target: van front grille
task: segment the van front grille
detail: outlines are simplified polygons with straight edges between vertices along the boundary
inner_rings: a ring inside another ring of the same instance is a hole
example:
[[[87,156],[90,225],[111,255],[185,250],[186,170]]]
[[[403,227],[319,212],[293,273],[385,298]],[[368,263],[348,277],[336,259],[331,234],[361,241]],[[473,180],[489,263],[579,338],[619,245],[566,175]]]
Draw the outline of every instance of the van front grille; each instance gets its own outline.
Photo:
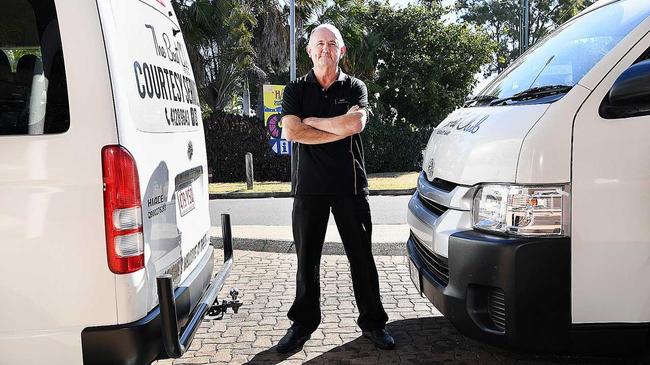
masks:
[[[442,256],[436,254],[432,252],[427,248],[424,245],[419,239],[412,234],[411,233],[411,237],[415,245],[414,245],[420,257],[424,260],[431,272],[440,284],[447,286],[449,282],[449,278],[448,259]]]
[[[459,185],[442,179],[436,178],[435,177],[431,183],[434,187],[447,192],[451,192],[452,190],[458,186]]]
[[[494,288],[489,291],[488,296],[488,312],[489,316],[496,328],[500,331],[505,332],[506,324],[506,315],[505,296],[504,291],[498,288]]]
[[[419,197],[424,206],[430,211],[436,215],[439,216],[446,212],[449,208],[446,207],[440,204],[436,203],[420,194],[419,193]]]

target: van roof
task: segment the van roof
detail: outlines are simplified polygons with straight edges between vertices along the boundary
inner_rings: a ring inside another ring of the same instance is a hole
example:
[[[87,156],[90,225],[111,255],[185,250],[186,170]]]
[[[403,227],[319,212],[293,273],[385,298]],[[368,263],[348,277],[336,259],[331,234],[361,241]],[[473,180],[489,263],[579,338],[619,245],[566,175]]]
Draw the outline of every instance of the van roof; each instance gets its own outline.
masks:
[[[596,9],[610,4],[615,2],[622,1],[620,0],[599,0],[594,3],[579,13],[577,16],[581,16]]]

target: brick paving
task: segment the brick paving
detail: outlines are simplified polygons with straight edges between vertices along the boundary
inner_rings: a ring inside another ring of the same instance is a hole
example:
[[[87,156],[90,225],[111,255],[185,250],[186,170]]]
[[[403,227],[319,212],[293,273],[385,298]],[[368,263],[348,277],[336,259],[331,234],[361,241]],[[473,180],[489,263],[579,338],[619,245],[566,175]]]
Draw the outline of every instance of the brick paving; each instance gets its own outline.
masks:
[[[482,344],[460,335],[448,321],[424,298],[420,297],[410,280],[405,256],[376,256],[383,302],[389,317],[388,327],[396,338],[397,346],[393,351],[377,350],[361,333],[356,324],[358,313],[354,300],[347,258],[341,255],[323,255],[321,267],[321,304],[323,319],[318,329],[299,352],[284,355],[276,353],[274,346],[291,324],[286,315],[295,294],[296,257],[294,253],[255,252],[236,250],[235,265],[218,299],[224,299],[231,287],[237,287],[242,295],[240,300],[244,303],[237,314],[229,312],[223,320],[205,321],[196,335],[189,351],[180,359],[157,361],[155,365],[206,364],[458,364],[649,364],[648,358],[632,358],[624,359],[535,354],[510,351]]]

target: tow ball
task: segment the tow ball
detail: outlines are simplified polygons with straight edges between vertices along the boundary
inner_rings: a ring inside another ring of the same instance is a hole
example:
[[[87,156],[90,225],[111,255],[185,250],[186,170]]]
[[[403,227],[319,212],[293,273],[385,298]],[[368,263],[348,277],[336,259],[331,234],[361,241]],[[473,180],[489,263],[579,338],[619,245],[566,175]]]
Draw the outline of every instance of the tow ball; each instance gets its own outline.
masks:
[[[233,313],[238,313],[239,308],[243,305],[238,299],[239,293],[238,289],[232,287],[229,293],[231,300],[222,300],[221,304],[217,304],[216,305],[217,301],[210,307],[206,315],[206,319],[213,320],[221,320],[226,312],[228,308],[232,308]]]

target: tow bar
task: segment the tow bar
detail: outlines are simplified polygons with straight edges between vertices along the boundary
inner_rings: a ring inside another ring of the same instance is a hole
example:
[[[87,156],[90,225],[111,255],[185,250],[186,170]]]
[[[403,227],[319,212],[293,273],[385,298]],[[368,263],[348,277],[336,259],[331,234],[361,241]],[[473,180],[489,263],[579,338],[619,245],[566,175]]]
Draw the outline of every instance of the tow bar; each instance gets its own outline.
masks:
[[[228,308],[232,308],[233,313],[238,313],[239,307],[243,305],[238,299],[239,292],[237,288],[231,288],[229,294],[232,300],[222,300],[222,304],[213,304],[208,311],[205,318],[211,320],[221,320],[226,312]]]
[[[214,277],[190,316],[189,320],[181,332],[178,327],[177,311],[171,275],[162,275],[157,278],[157,284],[161,323],[161,333],[165,351],[170,358],[179,358],[185,353],[201,323],[205,319],[222,319],[228,308],[232,308],[234,313],[237,313],[239,308],[242,304],[238,299],[239,294],[238,290],[234,288],[229,291],[232,299],[228,301],[224,300],[217,305],[217,296],[230,272],[233,264],[233,251],[230,218],[229,214],[221,214],[224,257],[224,264],[220,271]]]

